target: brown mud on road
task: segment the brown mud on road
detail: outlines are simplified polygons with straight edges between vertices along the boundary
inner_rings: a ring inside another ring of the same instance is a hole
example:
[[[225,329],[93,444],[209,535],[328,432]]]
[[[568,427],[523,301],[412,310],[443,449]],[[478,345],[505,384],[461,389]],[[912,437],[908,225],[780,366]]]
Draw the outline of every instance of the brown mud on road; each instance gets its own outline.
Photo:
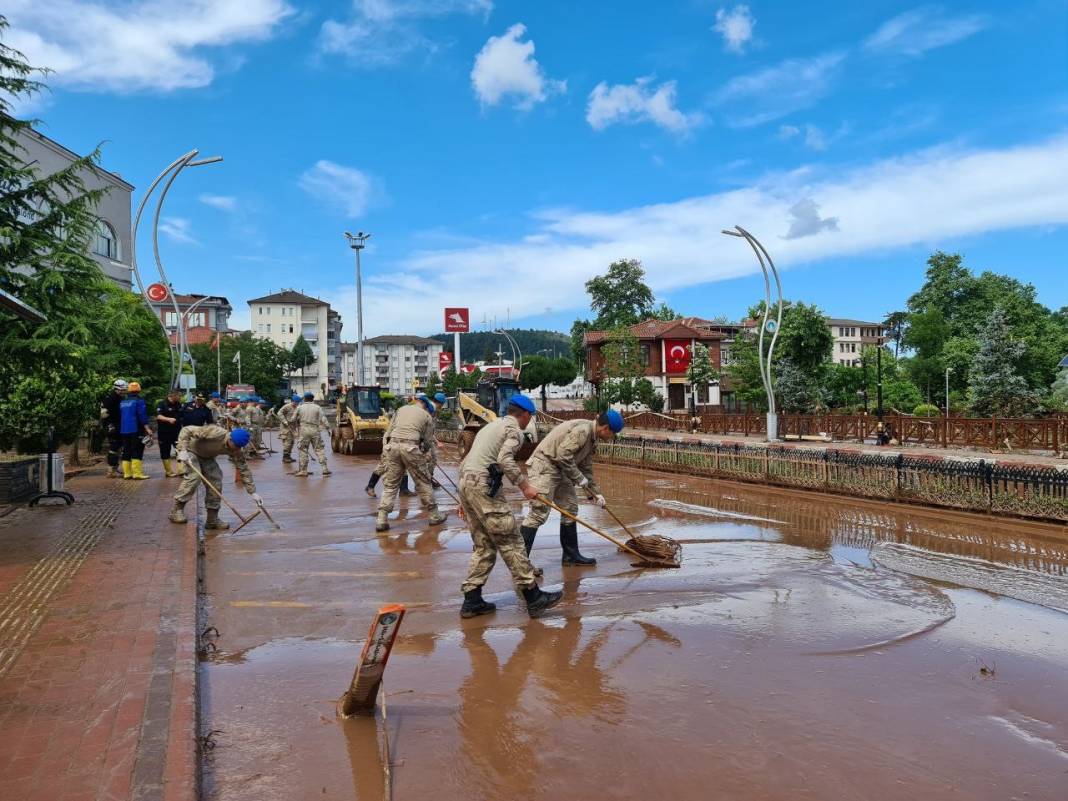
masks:
[[[595,569],[560,568],[556,516],[540,529],[533,555],[549,586],[563,585],[565,601],[540,620],[530,622],[510,588],[505,565],[497,565],[485,596],[499,605],[495,615],[460,621],[460,589],[470,550],[470,536],[452,512],[446,526],[429,530],[415,498],[404,500],[387,536],[373,534],[374,502],[361,491],[374,461],[336,457],[331,477],[290,478],[276,458],[254,467],[262,493],[283,531],[258,520],[237,534],[214,537],[206,545],[204,614],[222,634],[201,667],[204,729],[219,730],[205,763],[205,796],[217,800],[384,799],[382,720],[336,721],[333,706],[349,680],[375,608],[397,601],[410,607],[386,674],[394,799],[477,800],[504,799],[819,799],[1023,799],[1061,801],[1068,797],[1068,613],[1068,531],[1057,527],[598,466],[597,471],[613,509],[639,532],[664,534],[685,542],[682,570],[640,570],[589,531],[581,533],[582,549],[600,560]],[[611,532],[619,528],[585,504],[582,510]]]

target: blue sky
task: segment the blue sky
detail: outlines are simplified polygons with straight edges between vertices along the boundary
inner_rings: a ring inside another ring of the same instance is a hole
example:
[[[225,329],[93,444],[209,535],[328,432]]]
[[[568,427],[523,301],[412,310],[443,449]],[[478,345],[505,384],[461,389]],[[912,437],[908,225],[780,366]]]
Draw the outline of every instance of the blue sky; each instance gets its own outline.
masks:
[[[311,4],[288,0],[225,0],[96,2],[7,0],[8,42],[55,71],[49,97],[27,109],[44,120],[44,132],[77,151],[104,142],[104,164],[144,190],[162,167],[193,146],[226,161],[186,172],[173,189],[164,213],[163,257],[177,290],[226,294],[235,305],[235,325],[248,324],[245,300],[289,285],[331,301],[345,316],[345,339],[355,338],[353,266],[342,231],[373,231],[364,259],[366,335],[441,331],[443,305],[470,305],[474,320],[510,317],[513,326],[566,328],[587,311],[583,282],[616,258],[640,258],[657,296],[685,314],[738,317],[763,292],[751,252],[719,230],[740,223],[761,238],[782,269],[786,296],[816,303],[834,317],[877,318],[901,305],[922,281],[925,257],[934,249],[963,252],[970,267],[1000,271],[1034,283],[1047,306],[1068,305],[1068,7],[1060,0],[946,3],[644,2],[583,3],[474,0],[367,0]]]

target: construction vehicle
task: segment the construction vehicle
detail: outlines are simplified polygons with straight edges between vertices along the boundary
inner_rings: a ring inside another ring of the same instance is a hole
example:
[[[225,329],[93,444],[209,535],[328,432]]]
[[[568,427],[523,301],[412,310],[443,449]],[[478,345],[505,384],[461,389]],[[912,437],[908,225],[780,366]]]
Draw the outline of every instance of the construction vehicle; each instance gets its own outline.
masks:
[[[331,444],[333,452],[349,455],[378,455],[382,453],[383,445],[383,437],[389,425],[389,418],[382,410],[380,386],[353,386],[338,397],[337,406],[336,425],[331,435]]]
[[[457,395],[459,415],[462,423],[462,429],[459,440],[459,447],[461,458],[466,455],[471,446],[478,431],[485,425],[506,414],[509,401],[512,396],[521,392],[517,381],[513,378],[501,376],[493,376],[479,381],[474,391],[464,390]],[[525,440],[516,455],[517,462],[525,460],[533,453],[539,435],[533,418],[524,433]]]

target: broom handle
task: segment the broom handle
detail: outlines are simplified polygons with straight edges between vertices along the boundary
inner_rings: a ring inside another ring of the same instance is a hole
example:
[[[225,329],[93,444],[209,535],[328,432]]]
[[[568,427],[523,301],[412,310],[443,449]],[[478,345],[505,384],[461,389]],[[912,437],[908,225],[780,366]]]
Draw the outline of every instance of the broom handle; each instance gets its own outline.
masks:
[[[604,509],[612,518],[627,534],[631,539],[635,539],[635,535],[606,504]]]
[[[203,481],[205,485],[217,494],[221,501],[227,505],[229,509],[243,521],[247,520],[201,472],[192,464],[192,460],[183,463],[190,468]]]
[[[588,522],[573,515],[555,504],[543,495],[539,495],[537,499],[546,504],[568,518],[577,523],[580,523],[604,538],[610,541],[616,545],[621,549],[628,552],[643,562],[647,562],[648,558],[643,556],[633,549],[605,532],[597,528]]]
[[[461,501],[442,485],[440,488],[459,506]],[[435,464],[435,468],[448,478],[448,476],[443,469],[436,465]]]

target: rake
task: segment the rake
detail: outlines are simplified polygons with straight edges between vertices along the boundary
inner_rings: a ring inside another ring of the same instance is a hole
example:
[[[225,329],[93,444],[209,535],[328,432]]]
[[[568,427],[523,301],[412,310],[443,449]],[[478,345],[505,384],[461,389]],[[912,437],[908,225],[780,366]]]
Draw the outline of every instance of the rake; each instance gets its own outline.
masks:
[[[637,567],[648,567],[677,568],[682,567],[679,558],[681,551],[681,545],[673,540],[675,547],[668,552],[659,546],[653,548],[633,537],[626,544],[588,522],[573,515],[555,504],[543,495],[539,495],[538,500],[559,512],[563,516],[577,523],[581,523],[592,531],[638,559],[632,566]]]

